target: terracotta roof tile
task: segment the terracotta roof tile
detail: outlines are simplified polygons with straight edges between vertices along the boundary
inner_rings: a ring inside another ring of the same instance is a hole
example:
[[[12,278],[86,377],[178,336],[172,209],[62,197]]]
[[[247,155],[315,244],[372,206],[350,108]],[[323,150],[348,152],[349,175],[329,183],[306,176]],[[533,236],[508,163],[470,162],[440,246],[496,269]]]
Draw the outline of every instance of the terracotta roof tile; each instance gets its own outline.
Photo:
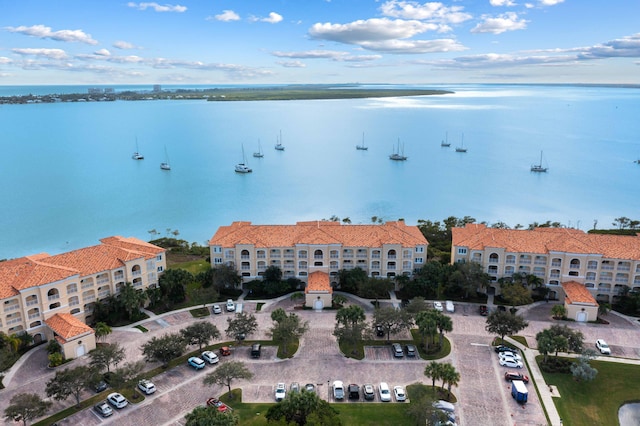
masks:
[[[594,298],[589,291],[584,285],[575,281],[570,281],[561,283],[561,285],[566,295],[567,302],[570,304],[573,303],[585,304],[598,305],[597,301]]]
[[[320,271],[316,271],[309,274],[308,279],[307,285],[305,289],[305,293],[309,293],[311,291],[323,291],[327,292],[331,294],[333,291],[330,282],[330,278],[328,274],[324,272]]]
[[[65,313],[58,313],[45,321],[48,327],[64,340],[67,341],[71,338],[93,332],[93,329],[72,315]]]
[[[532,253],[547,254],[551,252],[557,252],[583,254],[600,254],[605,258],[616,259],[640,260],[640,237],[602,234],[589,234],[580,230],[565,228],[537,228],[529,230],[493,229],[481,224],[468,224],[463,228],[452,228],[452,246],[458,246],[467,247],[471,250],[482,250],[493,247],[498,248],[504,248],[507,252],[518,253]]]
[[[338,222],[326,221],[312,221],[308,222],[299,222],[294,225],[253,225],[249,222],[235,222],[231,225],[220,227],[210,241],[210,245],[216,245],[224,247],[233,247],[239,244],[254,244],[257,248],[290,247],[300,244],[320,245],[333,244],[341,244],[348,247],[380,247],[385,244],[399,244],[404,247],[414,247],[418,245],[428,245],[427,241],[419,229],[415,226],[406,226],[403,221],[393,222],[388,222],[382,225],[377,224],[365,225],[344,225]]]

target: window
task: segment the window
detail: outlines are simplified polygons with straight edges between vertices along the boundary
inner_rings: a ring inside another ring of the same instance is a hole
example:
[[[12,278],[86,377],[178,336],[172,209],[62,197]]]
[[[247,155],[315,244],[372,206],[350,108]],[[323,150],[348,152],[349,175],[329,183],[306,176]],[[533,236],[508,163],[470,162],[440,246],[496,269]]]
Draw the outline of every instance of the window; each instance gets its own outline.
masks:
[[[216,253],[222,253],[222,248],[218,246],[214,246],[213,248],[213,252]]]
[[[156,257],[156,259],[157,261],[161,261],[162,259],[162,254],[158,254]]]
[[[218,257],[214,258],[214,264],[219,265],[223,263],[223,262],[222,258],[216,258]]]
[[[458,254],[462,255],[466,255],[467,253],[467,249],[465,248],[458,248]]]
[[[158,266],[157,271],[158,272],[163,272],[163,266]]]
[[[416,253],[423,253],[424,251],[424,247],[423,247],[419,246],[421,247],[416,247],[415,250]]]
[[[423,262],[423,258],[421,257],[419,258],[415,258],[414,263],[418,264],[422,264]]]

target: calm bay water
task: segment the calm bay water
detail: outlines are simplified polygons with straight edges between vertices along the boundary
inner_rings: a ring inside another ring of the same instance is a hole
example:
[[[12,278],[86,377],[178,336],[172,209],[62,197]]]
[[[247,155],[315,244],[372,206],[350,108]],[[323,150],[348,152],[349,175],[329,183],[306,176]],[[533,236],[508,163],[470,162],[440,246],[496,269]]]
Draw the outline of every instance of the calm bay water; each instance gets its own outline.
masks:
[[[10,258],[45,251],[53,254],[97,243],[100,237],[119,235],[151,239],[150,230],[178,229],[181,238],[204,244],[219,227],[240,219],[259,224],[282,223],[347,216],[355,223],[369,223],[373,215],[389,220],[403,218],[412,225],[420,219],[441,220],[448,216],[468,216],[491,223],[502,221],[512,226],[550,220],[586,230],[597,220],[599,229],[608,227],[620,215],[640,220],[639,165],[634,163],[640,156],[640,90],[623,88],[539,86],[468,85],[436,87],[456,91],[454,95],[383,99],[261,102],[160,101],[0,105],[0,201],[0,258]],[[234,165],[242,160],[242,145],[253,173],[245,175],[234,173]],[[388,159],[399,139],[409,161],[395,162]],[[542,150],[549,173],[533,174],[528,168],[539,161]],[[165,146],[173,169],[168,172],[158,169],[165,156]],[[278,153],[273,147],[281,130],[286,151]],[[265,156],[261,159],[251,157],[260,139]],[[137,142],[145,160],[131,160]],[[448,132],[451,148],[440,148],[440,142]],[[455,153],[463,135],[467,154]],[[368,151],[356,151],[364,133]],[[3,88],[5,94],[19,89]]]

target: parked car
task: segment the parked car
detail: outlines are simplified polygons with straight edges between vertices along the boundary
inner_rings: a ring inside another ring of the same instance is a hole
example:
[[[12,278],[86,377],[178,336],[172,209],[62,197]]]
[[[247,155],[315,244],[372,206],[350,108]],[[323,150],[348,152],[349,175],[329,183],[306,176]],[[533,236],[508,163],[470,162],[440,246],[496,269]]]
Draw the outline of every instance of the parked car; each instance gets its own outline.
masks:
[[[601,354],[606,354],[610,355],[611,353],[610,347],[608,345],[603,339],[598,339],[595,344],[597,349],[599,350]]]
[[[138,387],[144,394],[149,395],[155,393],[156,389],[155,385],[150,381],[146,379],[143,379],[138,382]]]
[[[447,312],[453,313],[455,309],[454,307],[454,303],[452,301],[448,300],[445,303],[445,305]]]
[[[231,355],[231,351],[229,347],[225,346],[224,346],[220,348],[220,354],[223,356],[229,356]]]
[[[212,308],[213,315],[214,314],[220,314],[222,313],[222,309],[221,309],[220,305],[216,304],[214,304]]]
[[[382,337],[385,335],[384,328],[380,325],[376,325],[375,328],[376,336],[378,337]]]
[[[380,401],[385,402],[390,402],[391,400],[391,394],[390,389],[387,383],[385,382],[381,382],[379,386],[379,389]]]
[[[218,398],[213,397],[207,399],[206,404],[209,407],[214,408],[219,412],[225,412],[232,411],[232,408],[227,405],[218,399]]]
[[[510,381],[517,380],[523,381],[524,383],[528,383],[529,381],[529,377],[519,372],[505,372],[504,376],[506,381]]]
[[[94,388],[96,393],[98,393],[102,392],[107,389],[108,386],[106,382],[102,380],[96,384],[95,388]]]
[[[434,304],[434,309],[441,312],[443,311],[443,307],[441,302],[437,301],[434,301],[433,306]]]
[[[300,386],[298,382],[292,382],[290,386],[290,390],[292,393],[295,392],[299,392],[300,390]]]
[[[94,410],[99,413],[102,417],[107,417],[112,416],[113,412],[112,408],[108,405],[106,401],[102,401],[94,405]]]
[[[363,387],[363,395],[365,400],[374,400],[375,398],[375,390],[373,385],[371,384],[364,384]]]
[[[480,315],[483,316],[488,316],[489,312],[488,307],[485,305],[480,305],[479,310]]]
[[[399,343],[394,343],[393,342],[392,347],[393,356],[397,358],[401,358],[405,355],[404,354],[402,347]]]
[[[206,351],[202,352],[201,357],[202,359],[210,364],[217,364],[219,361],[219,357],[212,351]]]
[[[497,308],[499,311],[506,312],[507,309],[506,308],[504,305],[498,305]]]
[[[254,358],[260,358],[261,354],[261,344],[259,343],[254,343],[251,348],[251,357]]]
[[[498,353],[507,351],[510,352],[516,353],[517,351],[517,349],[512,348],[508,346],[503,345],[499,345],[494,348],[494,351]]]
[[[406,401],[406,394],[404,388],[401,386],[396,386],[393,388],[395,397],[397,402],[402,402]]]
[[[333,389],[334,399],[336,400],[340,400],[344,399],[344,394],[345,394],[343,382],[341,381],[334,381],[333,384]]]
[[[235,310],[235,304],[232,299],[228,299],[226,303],[226,310],[229,312],[234,312]]]
[[[286,388],[285,383],[279,382],[276,386],[275,394],[275,398],[276,402],[279,402],[283,400],[286,396]]]
[[[110,404],[119,409],[121,409],[127,406],[128,405],[128,401],[124,396],[119,393],[115,392],[116,393],[112,393],[107,396],[107,400]]]
[[[499,360],[499,364],[506,367],[513,368],[523,368],[523,363],[512,358],[502,358]]]
[[[360,396],[360,390],[358,385],[356,384],[349,384],[348,387],[348,398],[354,400],[359,400]]]
[[[503,351],[498,354],[500,358],[512,358],[518,361],[521,361],[522,359],[523,358],[519,355],[513,352],[507,351]]]
[[[191,357],[189,358],[188,359],[188,364],[197,370],[202,369],[205,367],[205,363],[201,358],[197,357]]]
[[[304,390],[308,392],[315,392],[315,385],[311,383],[307,383],[305,386]]]
[[[405,344],[406,355],[409,357],[415,357],[417,352],[416,346],[412,344],[407,344],[406,346]]]
[[[433,407],[442,411],[453,413],[455,412],[455,406],[451,403],[447,401],[443,400],[440,400],[433,402]]]

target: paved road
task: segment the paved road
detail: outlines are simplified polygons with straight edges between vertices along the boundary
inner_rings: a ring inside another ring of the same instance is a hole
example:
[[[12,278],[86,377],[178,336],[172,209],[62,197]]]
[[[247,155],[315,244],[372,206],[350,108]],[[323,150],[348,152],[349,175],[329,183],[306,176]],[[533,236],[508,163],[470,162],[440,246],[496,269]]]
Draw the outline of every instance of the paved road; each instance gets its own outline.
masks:
[[[344,357],[340,352],[332,333],[336,312],[294,311],[310,322],[311,328],[301,341],[300,349],[292,359],[282,360],[275,359],[275,348],[264,347],[261,360],[251,360],[248,346],[236,348],[232,356],[221,360],[227,363],[229,359],[244,360],[256,376],[250,381],[236,381],[232,387],[242,387],[244,400],[250,402],[272,402],[275,382],[283,381],[288,385],[292,382],[316,384],[318,393],[322,398],[331,400],[327,383],[336,380],[356,384],[387,382],[391,385],[406,385],[419,381],[426,383],[430,382],[423,374],[426,360],[394,359],[388,347],[367,349],[365,361],[357,361]],[[542,408],[535,392],[530,392],[528,404],[523,408],[510,398],[509,385],[502,377],[506,369],[498,365],[497,357],[489,346],[492,338],[484,329],[484,319],[478,315],[475,306],[459,304],[453,316],[454,331],[448,335],[453,345],[452,355],[440,361],[453,363],[461,375],[459,386],[453,390],[459,401],[457,413],[461,425],[487,424],[498,425],[526,424],[542,425],[547,423]],[[95,425],[105,423],[121,423],[126,415],[126,423],[144,425],[184,425],[184,415],[209,397],[223,393],[226,389],[204,386],[201,379],[215,367],[208,366],[202,371],[195,371],[185,364],[153,378],[158,391],[143,402],[118,411],[109,419],[102,419],[88,409],[60,422],[61,425]],[[187,312],[177,312],[158,318],[151,318],[142,324],[150,331],[146,334],[130,328],[116,330],[107,338],[109,342],[118,342],[124,346],[128,361],[143,359],[139,347],[151,337],[177,331],[190,323],[198,321],[210,321],[223,331],[231,314],[225,313],[196,320]],[[640,336],[637,325],[610,313],[611,325],[565,323],[584,332],[586,346],[594,344],[595,340],[605,335],[613,350],[613,354],[640,359]],[[5,409],[11,396],[21,392],[35,392],[43,396],[46,382],[55,374],[46,368],[46,352],[41,346],[21,362],[21,367],[16,370],[7,389],[0,391],[0,411]],[[535,348],[535,333],[549,326],[551,304],[543,304],[523,309],[523,313],[531,325],[522,333],[531,346]],[[265,304],[261,312],[256,312],[256,302],[244,302],[243,310],[256,313],[260,329],[252,338],[268,338],[266,333],[271,323],[270,312],[278,306],[292,312],[293,304],[288,299]],[[54,402],[54,411],[71,405],[72,401]],[[87,358],[72,361],[71,366],[86,363]],[[361,303],[370,313],[370,305]],[[86,392],[83,397],[89,397],[92,393]],[[410,337],[406,335],[397,337],[402,339]]]

